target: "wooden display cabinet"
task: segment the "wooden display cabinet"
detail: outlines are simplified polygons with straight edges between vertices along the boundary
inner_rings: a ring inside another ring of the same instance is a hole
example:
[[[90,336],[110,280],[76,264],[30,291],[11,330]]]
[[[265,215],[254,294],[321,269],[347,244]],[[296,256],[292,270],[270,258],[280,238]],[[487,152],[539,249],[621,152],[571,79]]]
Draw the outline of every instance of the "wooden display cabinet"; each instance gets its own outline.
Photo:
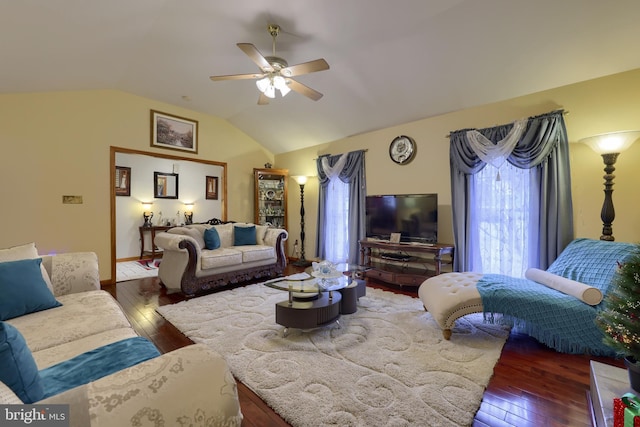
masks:
[[[282,169],[261,169],[255,168],[254,173],[255,201],[254,202],[255,215],[254,222],[260,225],[269,225],[279,228],[287,229],[287,187],[288,170]]]

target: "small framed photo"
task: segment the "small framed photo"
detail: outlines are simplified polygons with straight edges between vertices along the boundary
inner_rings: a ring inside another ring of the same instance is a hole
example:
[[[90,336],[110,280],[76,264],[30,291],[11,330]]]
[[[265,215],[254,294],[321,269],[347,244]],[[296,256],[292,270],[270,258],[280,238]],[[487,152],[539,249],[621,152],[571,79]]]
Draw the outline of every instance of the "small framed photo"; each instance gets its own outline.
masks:
[[[205,195],[207,200],[218,200],[218,177],[206,176],[206,180]]]
[[[390,243],[400,243],[401,233],[391,233],[390,236]]]
[[[131,167],[125,167],[115,166],[115,179],[114,183],[115,187],[115,196],[130,196],[131,186]]]
[[[198,123],[197,121],[160,112],[151,109],[151,146],[189,152],[197,154],[198,150]]]

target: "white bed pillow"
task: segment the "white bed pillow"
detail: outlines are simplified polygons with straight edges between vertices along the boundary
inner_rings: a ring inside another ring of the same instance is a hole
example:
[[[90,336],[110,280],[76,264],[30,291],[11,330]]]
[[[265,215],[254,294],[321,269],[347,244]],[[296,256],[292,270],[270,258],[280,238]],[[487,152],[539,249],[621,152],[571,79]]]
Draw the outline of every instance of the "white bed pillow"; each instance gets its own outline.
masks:
[[[577,298],[590,305],[597,305],[602,301],[603,297],[602,293],[598,288],[591,286],[560,276],[535,268],[529,268],[525,273],[526,278]]]

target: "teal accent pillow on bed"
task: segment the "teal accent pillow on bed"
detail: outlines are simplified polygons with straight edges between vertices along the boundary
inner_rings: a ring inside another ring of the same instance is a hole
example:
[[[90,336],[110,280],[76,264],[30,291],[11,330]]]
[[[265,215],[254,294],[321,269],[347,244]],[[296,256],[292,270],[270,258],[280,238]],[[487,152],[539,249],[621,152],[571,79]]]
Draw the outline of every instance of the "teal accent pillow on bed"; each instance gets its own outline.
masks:
[[[219,248],[221,244],[220,238],[218,233],[216,229],[212,227],[213,228],[206,229],[203,234],[206,249],[210,249],[211,250]]]
[[[29,404],[41,400],[44,395],[44,390],[42,381],[37,367],[31,352],[27,346],[23,336],[16,328],[5,322],[0,321],[0,380],[7,386],[25,403]]]
[[[61,306],[47,286],[43,278],[40,266],[43,261],[39,258],[6,262],[0,262],[0,320],[5,320],[31,313]]]
[[[234,246],[253,245],[257,245],[256,233],[256,229],[255,224],[251,226],[234,226]]]

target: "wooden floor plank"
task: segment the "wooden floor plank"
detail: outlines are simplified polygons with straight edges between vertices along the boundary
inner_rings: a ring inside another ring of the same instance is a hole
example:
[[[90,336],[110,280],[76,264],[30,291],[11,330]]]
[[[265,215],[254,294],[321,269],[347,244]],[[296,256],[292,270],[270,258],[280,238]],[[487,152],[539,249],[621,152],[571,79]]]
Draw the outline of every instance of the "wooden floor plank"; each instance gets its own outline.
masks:
[[[484,395],[473,425],[478,427],[539,426],[590,426],[591,422],[586,396],[589,386],[589,360],[595,360],[617,366],[624,366],[622,361],[608,358],[561,354],[525,335],[511,332]],[[184,299],[180,293],[167,294],[165,289],[160,286],[157,278],[148,278],[104,286],[120,303],[137,331],[154,342],[161,352],[167,352],[193,343],[155,311],[158,306],[175,303]],[[287,423],[262,401],[259,397],[243,384],[239,382],[238,391],[244,418],[243,427],[288,427]],[[366,286],[380,288],[393,292],[417,297],[417,288],[392,286],[369,280]],[[301,271],[296,267],[288,266],[284,274],[292,274]]]

